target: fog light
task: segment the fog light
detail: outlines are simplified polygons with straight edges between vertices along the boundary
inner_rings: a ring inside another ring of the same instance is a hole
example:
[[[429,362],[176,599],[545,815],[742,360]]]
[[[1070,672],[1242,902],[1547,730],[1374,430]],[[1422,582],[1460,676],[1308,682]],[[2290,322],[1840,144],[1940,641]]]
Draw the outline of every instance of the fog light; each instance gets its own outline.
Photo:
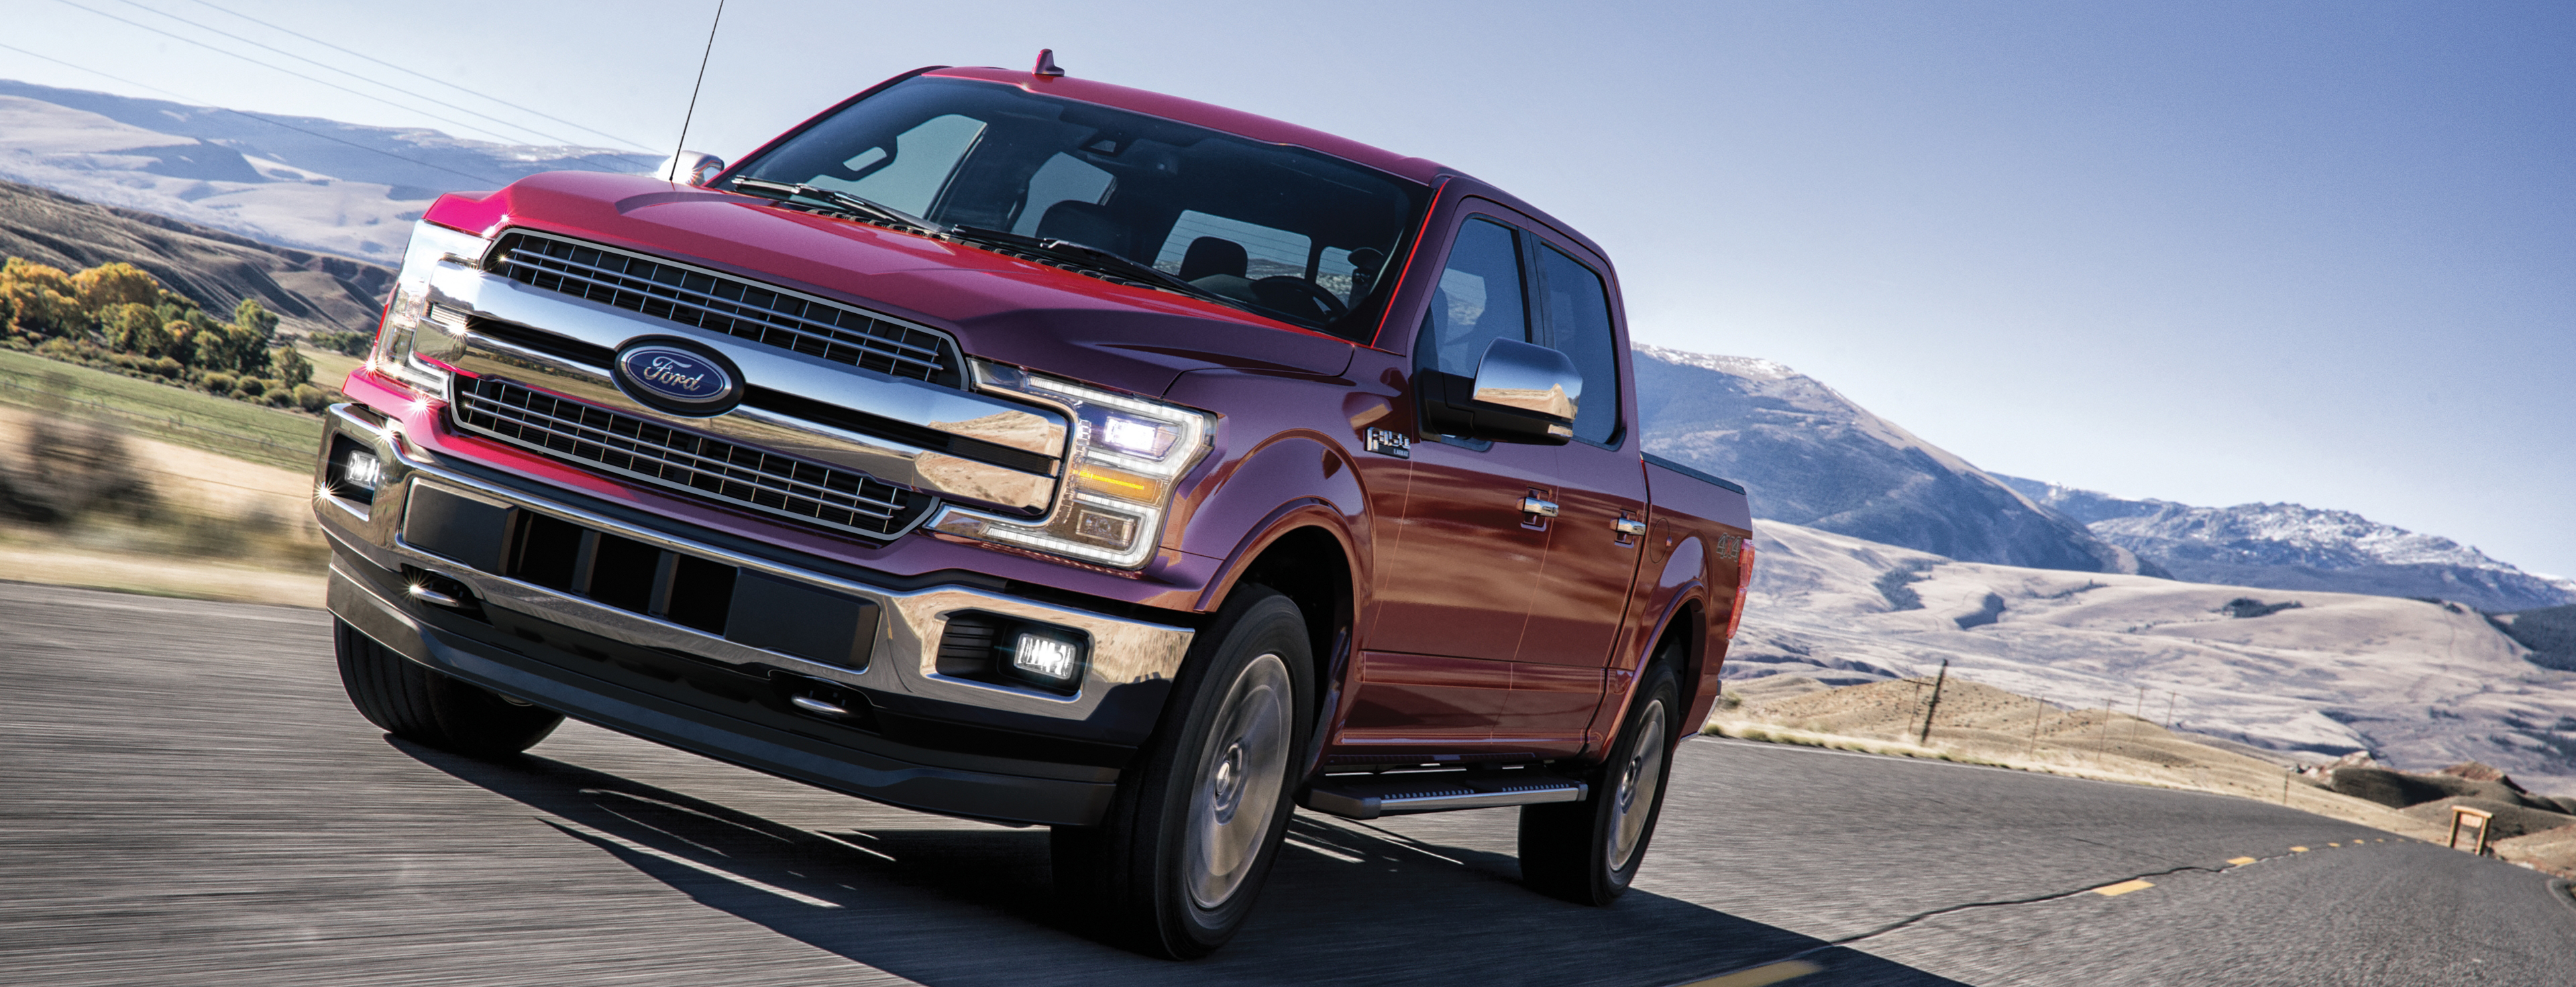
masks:
[[[1072,684],[1080,677],[1083,647],[1080,643],[1057,635],[1033,631],[1023,631],[1016,636],[1011,650],[1010,667],[1017,674],[1049,686],[1064,687]]]
[[[356,491],[372,497],[382,483],[382,462],[370,450],[353,450],[344,465],[343,474],[344,481]]]
[[[374,449],[342,435],[334,435],[333,448],[325,476],[329,493],[362,506],[371,501],[385,480],[385,465]]]

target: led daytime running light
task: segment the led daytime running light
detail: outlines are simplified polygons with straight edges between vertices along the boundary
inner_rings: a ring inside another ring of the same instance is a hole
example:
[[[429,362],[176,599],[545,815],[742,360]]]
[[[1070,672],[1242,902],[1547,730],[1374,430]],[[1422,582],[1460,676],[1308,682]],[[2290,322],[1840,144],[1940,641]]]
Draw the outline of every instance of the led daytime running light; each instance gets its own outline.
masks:
[[[1076,561],[1122,568],[1139,566],[1153,554],[1178,479],[1204,456],[1213,432],[1212,415],[1009,368],[980,362],[973,365],[980,389],[1009,393],[1061,406],[1077,424],[1063,481],[1065,490],[1048,516],[1033,521],[950,505],[929,524],[933,530],[1065,556]]]

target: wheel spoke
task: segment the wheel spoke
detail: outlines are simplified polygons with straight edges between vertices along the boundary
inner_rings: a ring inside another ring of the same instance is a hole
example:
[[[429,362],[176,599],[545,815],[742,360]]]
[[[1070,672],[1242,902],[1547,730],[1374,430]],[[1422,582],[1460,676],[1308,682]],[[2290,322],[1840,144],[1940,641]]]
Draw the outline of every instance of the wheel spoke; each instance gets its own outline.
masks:
[[[1615,872],[1628,865],[1642,839],[1659,791],[1665,728],[1664,706],[1659,697],[1642,710],[1634,727],[1635,735],[1629,756],[1619,770],[1612,811],[1612,837],[1607,846],[1609,867]]]
[[[1279,805],[1289,753],[1292,688],[1285,663],[1277,654],[1263,654],[1250,661],[1225,691],[1206,743],[1198,754],[1192,793],[1185,859],[1190,870],[1185,877],[1192,900],[1202,909],[1217,909],[1230,900],[1249,875]]]

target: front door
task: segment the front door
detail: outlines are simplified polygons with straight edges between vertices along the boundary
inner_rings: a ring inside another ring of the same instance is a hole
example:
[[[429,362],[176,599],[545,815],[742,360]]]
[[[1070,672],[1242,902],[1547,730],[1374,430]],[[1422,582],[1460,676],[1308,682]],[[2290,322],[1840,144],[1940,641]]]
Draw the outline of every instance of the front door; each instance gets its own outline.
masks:
[[[1491,443],[1422,434],[1411,445],[1412,468],[1406,503],[1389,546],[1380,549],[1374,592],[1378,611],[1364,638],[1358,695],[1340,739],[1344,743],[1484,740],[1490,736],[1510,691],[1511,667],[1540,580],[1552,519],[1522,511],[1525,499],[1555,491],[1531,486],[1527,478],[1545,476],[1559,449]],[[1493,338],[1531,339],[1519,238],[1510,227],[1472,214],[1461,221],[1414,347],[1414,368],[1470,376]]]

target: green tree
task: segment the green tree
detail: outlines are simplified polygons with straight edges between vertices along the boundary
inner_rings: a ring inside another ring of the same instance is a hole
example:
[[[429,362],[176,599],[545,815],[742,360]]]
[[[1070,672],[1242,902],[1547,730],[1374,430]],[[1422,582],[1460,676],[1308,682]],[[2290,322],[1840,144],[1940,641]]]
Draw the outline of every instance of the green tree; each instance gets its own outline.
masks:
[[[129,302],[111,306],[99,313],[99,322],[109,347],[114,350],[148,356],[159,356],[169,345],[164,323],[150,306]]]
[[[271,353],[272,376],[289,389],[309,383],[315,368],[310,360],[302,355],[291,341]]]
[[[255,299],[245,298],[235,308],[233,324],[251,332],[259,343],[262,350],[274,339],[274,333],[279,321],[278,317],[264,309]]]

